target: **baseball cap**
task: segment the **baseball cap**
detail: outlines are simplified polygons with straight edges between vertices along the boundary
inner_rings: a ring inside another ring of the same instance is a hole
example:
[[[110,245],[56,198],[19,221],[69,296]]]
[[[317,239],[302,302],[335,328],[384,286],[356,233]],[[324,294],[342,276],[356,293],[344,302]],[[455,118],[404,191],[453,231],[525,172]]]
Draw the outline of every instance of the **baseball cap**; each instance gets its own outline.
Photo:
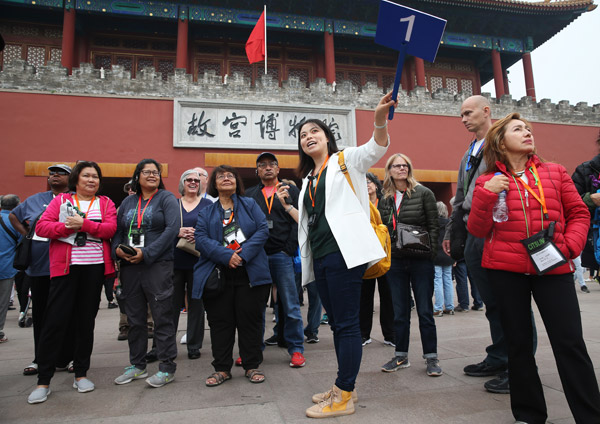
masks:
[[[50,170],[55,169],[59,169],[68,172],[69,174],[72,172],[72,168],[69,166],[65,164],[55,164],[50,166],[46,169]]]
[[[261,152],[263,153],[259,154],[256,160],[256,163],[260,162],[261,160],[265,158],[270,157],[275,161],[277,161],[276,155],[270,152]]]

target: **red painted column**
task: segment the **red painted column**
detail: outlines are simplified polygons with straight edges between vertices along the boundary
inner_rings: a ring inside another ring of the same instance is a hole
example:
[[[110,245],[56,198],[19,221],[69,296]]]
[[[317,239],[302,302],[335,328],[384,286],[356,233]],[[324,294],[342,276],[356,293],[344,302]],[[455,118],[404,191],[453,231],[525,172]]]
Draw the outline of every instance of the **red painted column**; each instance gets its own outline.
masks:
[[[72,6],[64,9],[63,31],[62,40],[62,55],[61,62],[62,66],[67,68],[70,75],[72,71],[74,54],[75,38],[75,10]]]
[[[326,31],[324,34],[325,65],[325,71],[326,83],[330,84],[335,81],[336,77],[335,62],[335,57],[334,42],[333,33]]]
[[[503,79],[504,93],[506,94],[510,94],[509,85],[508,75],[508,71],[504,69],[503,74]]]
[[[492,60],[494,80],[496,94],[496,98],[499,100],[504,93],[504,88],[503,73],[501,63],[500,52],[494,48],[492,51]]]
[[[531,56],[529,51],[522,56],[524,70],[524,74],[526,89],[526,95],[532,97],[533,101],[536,101],[536,97],[534,81],[532,66]]]
[[[316,73],[316,78],[325,78],[325,61],[323,52],[315,51]]]
[[[415,66],[417,81],[417,86],[424,87],[426,87],[425,74],[424,60],[418,57],[414,57],[415,62]]]
[[[188,64],[188,19],[178,19],[178,35],[177,39],[176,62],[176,68],[187,68]]]

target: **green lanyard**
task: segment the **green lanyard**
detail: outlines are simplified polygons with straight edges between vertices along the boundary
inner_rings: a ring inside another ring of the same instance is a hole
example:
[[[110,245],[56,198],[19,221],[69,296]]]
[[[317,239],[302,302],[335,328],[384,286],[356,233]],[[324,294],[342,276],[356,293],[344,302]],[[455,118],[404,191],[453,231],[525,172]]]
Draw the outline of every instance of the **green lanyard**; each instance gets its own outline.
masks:
[[[526,213],[525,206],[519,185],[514,175],[513,176],[511,172],[511,176],[517,188],[520,198],[524,215],[526,227],[527,234],[527,238],[531,237],[530,236],[529,230],[529,226]],[[540,206],[541,221],[542,227],[542,231],[544,228],[544,215],[542,207]],[[535,183],[535,185],[538,185],[538,181],[537,176],[534,175]]]

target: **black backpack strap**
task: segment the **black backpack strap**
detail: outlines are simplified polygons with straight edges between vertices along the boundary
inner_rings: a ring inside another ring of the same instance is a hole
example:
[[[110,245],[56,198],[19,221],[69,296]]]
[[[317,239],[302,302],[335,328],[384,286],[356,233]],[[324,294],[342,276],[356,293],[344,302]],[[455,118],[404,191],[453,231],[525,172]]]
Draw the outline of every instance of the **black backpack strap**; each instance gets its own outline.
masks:
[[[10,230],[6,224],[5,225],[4,218],[3,220],[0,216],[0,223],[9,236],[10,236],[17,244],[19,239],[17,235],[16,235],[11,231]]]

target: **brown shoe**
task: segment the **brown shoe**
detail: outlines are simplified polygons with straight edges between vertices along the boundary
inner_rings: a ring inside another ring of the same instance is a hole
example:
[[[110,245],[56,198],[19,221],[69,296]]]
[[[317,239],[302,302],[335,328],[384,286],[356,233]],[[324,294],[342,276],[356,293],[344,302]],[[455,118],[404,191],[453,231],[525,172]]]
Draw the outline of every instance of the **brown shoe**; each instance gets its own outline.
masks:
[[[331,391],[331,396],[326,400],[311,407],[306,410],[306,416],[313,418],[327,418],[353,414],[355,410],[351,392],[343,391],[341,389],[334,385]]]
[[[117,340],[121,341],[129,339],[128,338],[128,327],[126,326],[124,326],[119,329],[119,333],[117,339]]]

